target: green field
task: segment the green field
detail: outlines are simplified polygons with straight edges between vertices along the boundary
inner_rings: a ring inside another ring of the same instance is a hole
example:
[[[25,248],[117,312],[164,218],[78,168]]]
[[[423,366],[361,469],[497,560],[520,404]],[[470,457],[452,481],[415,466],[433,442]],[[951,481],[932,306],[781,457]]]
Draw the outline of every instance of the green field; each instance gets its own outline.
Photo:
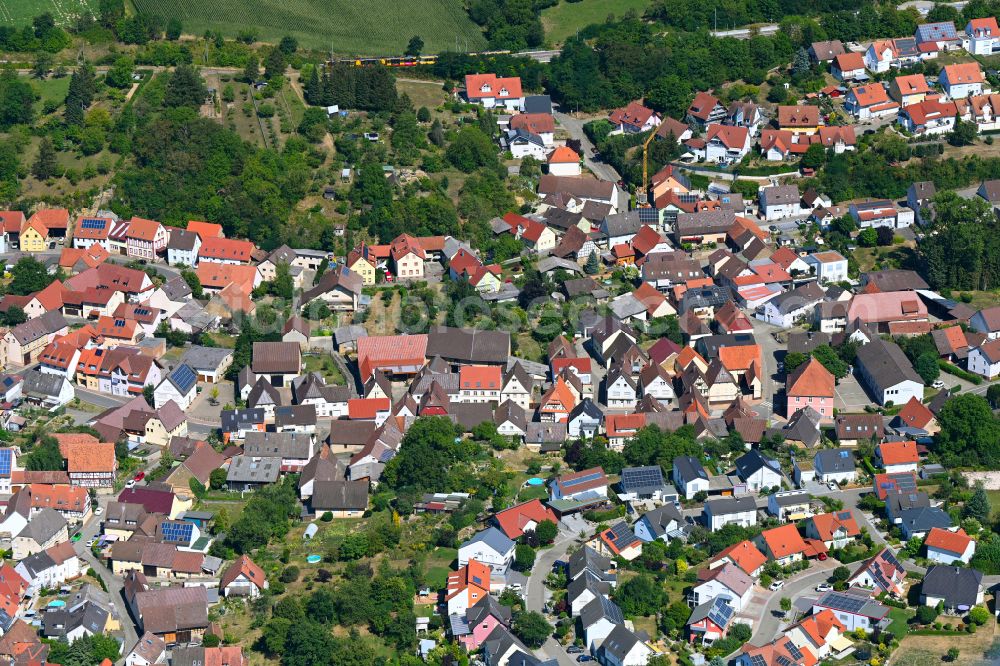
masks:
[[[63,25],[69,24],[85,10],[89,10],[92,15],[97,15],[97,0],[0,0],[0,25],[9,25],[22,26],[30,23],[32,18],[43,13],[48,12],[52,14],[58,24]]]
[[[552,46],[560,45],[579,30],[591,24],[603,23],[609,14],[620,17],[632,8],[641,14],[651,5],[650,0],[583,0],[572,3],[562,0],[558,5],[543,10],[542,17],[547,43]]]
[[[225,36],[235,36],[242,30],[252,30],[260,40],[275,42],[285,35],[294,36],[303,46],[351,55],[386,55],[403,54],[411,36],[418,35],[424,40],[426,53],[455,48],[456,38],[461,49],[477,50],[485,46],[485,40],[479,28],[469,19],[461,0],[408,0],[399,3],[353,2],[346,0],[259,0],[249,4],[235,0],[222,0],[210,3],[199,0],[133,0],[136,11],[152,15],[178,17],[186,34],[202,35],[206,29],[221,31]],[[18,0],[24,2],[42,0]]]

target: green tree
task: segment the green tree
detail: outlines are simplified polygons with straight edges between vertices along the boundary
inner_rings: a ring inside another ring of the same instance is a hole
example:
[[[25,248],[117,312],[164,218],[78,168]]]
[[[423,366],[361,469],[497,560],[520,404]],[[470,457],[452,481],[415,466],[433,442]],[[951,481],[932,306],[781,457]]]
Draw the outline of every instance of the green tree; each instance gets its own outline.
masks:
[[[918,356],[914,364],[914,369],[927,386],[931,384],[940,376],[940,368],[938,364],[938,357],[936,353],[932,352],[926,352]]]
[[[243,80],[251,84],[257,81],[259,74],[259,62],[257,56],[252,54],[247,59],[247,61],[243,71]]]
[[[558,527],[552,520],[544,520],[538,524],[535,530],[535,535],[541,543],[546,544],[552,543],[555,539],[558,533]]]
[[[590,275],[598,274],[600,267],[599,260],[597,256],[596,251],[592,251],[589,255],[583,270]]]
[[[806,354],[799,352],[788,352],[785,356],[783,362],[786,375],[791,373],[808,360],[809,356]]]
[[[514,634],[529,647],[537,649],[545,642],[552,633],[552,627],[541,613],[533,611],[522,611],[515,615],[511,627]]]
[[[23,309],[15,305],[11,305],[3,314],[2,320],[5,325],[9,327],[16,326],[27,321],[27,317]]]
[[[991,502],[982,482],[976,484],[975,490],[966,502],[962,510],[962,514],[964,518],[972,518],[977,520],[982,524],[988,524],[992,513]]]
[[[194,109],[198,109],[205,101],[208,96],[208,90],[199,72],[191,65],[182,63],[176,67],[169,76],[163,98],[163,106],[170,108],[186,107]]]
[[[642,616],[655,615],[668,601],[666,593],[658,581],[648,574],[640,574],[615,588],[612,598],[626,616],[632,618]]]
[[[469,173],[481,167],[497,166],[497,160],[496,149],[488,136],[476,127],[466,127],[459,132],[455,139],[446,150],[446,155],[448,159],[455,167],[464,172]]]
[[[960,116],[956,116],[953,129],[948,135],[947,139],[949,143],[954,146],[962,146],[971,145],[975,141],[977,134],[977,127],[974,122],[962,120]]]
[[[45,435],[35,443],[25,458],[24,465],[26,469],[33,471],[54,471],[64,469],[64,463],[57,440],[49,435]]]
[[[27,124],[31,122],[34,116],[33,108],[34,100],[34,93],[30,83],[26,80],[20,78],[12,67],[7,66],[0,73],[0,130],[5,130],[16,124]]]
[[[801,160],[801,166],[806,168],[817,169],[821,168],[826,163],[826,150],[822,144],[817,143],[809,146]]]
[[[64,118],[67,124],[73,126],[83,126],[85,118],[85,112],[91,104],[96,90],[96,83],[95,72],[92,66],[86,62],[76,69],[71,76],[65,102]]]
[[[143,387],[142,393],[145,400],[147,404],[151,407],[155,407],[154,402],[154,394],[155,388],[152,384],[148,384]]]
[[[875,247],[877,244],[877,231],[873,228],[869,227],[869,228],[864,229],[858,234],[857,239],[860,246],[865,247]]]
[[[278,47],[279,49],[284,55],[289,56],[293,55],[298,49],[298,41],[293,37],[286,35],[280,41]]]
[[[7,291],[12,294],[21,296],[32,294],[45,288],[57,278],[49,274],[45,264],[32,257],[23,257],[16,263],[11,271],[12,278]]]
[[[54,60],[51,54],[43,51],[37,54],[34,65],[32,69],[32,75],[38,79],[45,79],[52,67]]]
[[[781,597],[779,604],[782,611],[787,612],[791,610],[791,599],[787,597]]]
[[[227,483],[227,473],[225,469],[220,468],[212,471],[210,475],[210,487],[214,490],[221,490],[225,488]]]
[[[39,180],[47,180],[57,175],[58,171],[58,166],[55,149],[50,138],[46,136],[42,138],[36,158],[32,166],[32,175]]]
[[[175,17],[172,17],[168,19],[165,30],[165,35],[168,40],[175,41],[179,39],[182,33],[182,24],[179,18]]]
[[[197,299],[200,299],[204,297],[203,287],[199,277],[195,271],[188,269],[183,269],[180,274],[188,285],[192,292],[192,296]]]
[[[829,371],[838,379],[845,377],[848,373],[849,366],[830,346],[825,344],[817,347],[813,350],[812,355],[815,358]]]
[[[846,581],[850,577],[851,573],[850,569],[846,566],[840,565],[833,570],[830,580],[834,582],[841,582]]]
[[[516,570],[521,571],[530,571],[534,564],[536,555],[534,549],[530,546],[526,544],[518,544],[515,549],[515,559],[513,565]]]
[[[444,145],[445,141],[443,128],[439,119],[435,118],[430,129],[428,137],[431,142],[436,146],[440,147]]]
[[[980,626],[985,625],[988,620],[990,619],[991,615],[988,609],[982,606],[974,606],[969,613],[969,620],[974,624]]]
[[[416,36],[411,37],[407,46],[405,53],[405,55],[412,56],[419,56],[424,47],[424,42],[421,37],[414,35]]]
[[[270,50],[264,62],[265,70],[265,78],[270,81],[276,77],[283,75],[287,67],[287,63],[285,59],[285,55],[280,48],[277,47]]]
[[[987,388],[986,398],[992,408],[996,409],[996,408],[1000,407],[1000,384],[992,384]]]
[[[938,452],[946,466],[951,466],[961,462],[986,466],[992,468],[1000,463],[1000,424],[992,411],[988,402],[981,396],[966,393],[957,395],[945,403],[938,415],[940,430],[935,436]]]
[[[134,61],[129,56],[123,56],[116,59],[113,65],[108,71],[104,79],[108,85],[115,88],[124,89],[132,85],[132,78],[134,70]]]

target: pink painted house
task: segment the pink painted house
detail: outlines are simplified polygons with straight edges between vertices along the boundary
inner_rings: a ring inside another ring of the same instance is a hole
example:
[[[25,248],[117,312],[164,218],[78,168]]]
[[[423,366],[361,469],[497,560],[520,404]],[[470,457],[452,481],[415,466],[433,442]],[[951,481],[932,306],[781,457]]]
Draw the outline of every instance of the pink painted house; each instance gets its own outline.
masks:
[[[833,418],[834,390],[835,380],[833,375],[815,358],[811,358],[798,367],[786,379],[787,415],[791,415],[800,409],[807,407],[811,407],[820,414],[823,422],[830,422]]]
[[[464,615],[453,615],[449,617],[452,634],[469,653],[477,650],[495,628],[499,625],[503,625],[509,628],[511,620],[511,612],[509,607],[503,606],[491,595],[487,595],[484,599],[468,609]]]

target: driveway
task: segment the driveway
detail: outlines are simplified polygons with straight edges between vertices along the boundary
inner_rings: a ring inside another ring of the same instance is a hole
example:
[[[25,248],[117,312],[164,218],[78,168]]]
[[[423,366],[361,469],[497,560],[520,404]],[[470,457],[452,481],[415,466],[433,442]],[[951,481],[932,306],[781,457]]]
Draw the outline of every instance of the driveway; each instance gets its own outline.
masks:
[[[854,412],[863,411],[864,407],[872,404],[871,400],[855,376],[851,374],[839,380],[835,387],[835,408],[844,412]]]
[[[786,580],[782,588],[776,591],[760,589],[755,591],[751,605],[757,612],[756,617],[751,617],[754,621],[754,631],[750,642],[755,645],[762,645],[772,640],[787,625],[780,607],[780,600],[784,597],[795,599],[828,579],[833,569],[841,564],[835,560],[829,559],[825,561],[814,561],[808,569]],[[748,617],[745,611],[738,614],[743,617]],[[861,563],[850,565],[856,569]]]
[[[614,168],[603,162],[595,161],[593,157],[595,149],[583,129],[583,125],[587,123],[590,119],[580,119],[559,111],[554,111],[553,116],[557,121],[570,135],[574,139],[580,142],[584,155],[585,165],[600,179],[617,183],[621,178]]]

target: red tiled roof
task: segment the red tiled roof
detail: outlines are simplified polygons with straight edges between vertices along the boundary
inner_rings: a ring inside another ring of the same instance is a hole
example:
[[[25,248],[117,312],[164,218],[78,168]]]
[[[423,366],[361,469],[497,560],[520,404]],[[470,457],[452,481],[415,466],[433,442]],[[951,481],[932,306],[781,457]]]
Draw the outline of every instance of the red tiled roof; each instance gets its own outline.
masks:
[[[126,237],[148,242],[152,242],[162,227],[161,223],[156,221],[137,217],[132,217],[130,223]]]
[[[969,544],[972,540],[963,529],[960,528],[954,532],[934,526],[927,535],[925,541],[925,546],[960,555],[964,554]]]
[[[832,398],[834,394],[835,377],[815,358],[811,358],[794,370],[787,380],[787,395],[791,397],[819,397]]]
[[[860,530],[852,511],[847,511],[838,511],[815,515],[810,519],[812,522],[820,539],[824,541],[828,541],[833,540],[838,530],[843,529],[846,537],[855,537],[860,535]]]
[[[745,540],[724,549],[712,561],[717,561],[726,557],[746,573],[751,575],[767,562],[767,558],[751,541]]]
[[[904,441],[902,442],[884,442],[878,445],[878,455],[885,465],[898,465],[919,462],[919,454],[918,454],[915,441]]]
[[[498,77],[494,74],[469,74],[465,79],[467,97],[471,100],[486,98],[509,99],[517,99],[523,96],[520,77],[512,77],[504,78]],[[484,90],[486,86],[490,87],[488,91]]]
[[[252,242],[244,240],[230,239],[213,237],[203,239],[199,252],[199,258],[235,261],[248,264],[252,259],[252,254],[256,248]]]
[[[809,548],[799,533],[795,524],[789,523],[779,527],[763,531],[761,535],[772,555],[777,559],[783,558],[796,553],[803,553]]]
[[[554,512],[549,508],[543,505],[540,500],[536,499],[509,508],[495,514],[494,519],[504,533],[511,539],[518,539],[523,535],[525,527],[532,523],[540,523],[546,520],[558,524],[558,520]]]
[[[379,412],[385,412],[389,411],[391,404],[389,398],[361,398],[348,400],[348,418],[366,420],[371,419],[375,419]]]

